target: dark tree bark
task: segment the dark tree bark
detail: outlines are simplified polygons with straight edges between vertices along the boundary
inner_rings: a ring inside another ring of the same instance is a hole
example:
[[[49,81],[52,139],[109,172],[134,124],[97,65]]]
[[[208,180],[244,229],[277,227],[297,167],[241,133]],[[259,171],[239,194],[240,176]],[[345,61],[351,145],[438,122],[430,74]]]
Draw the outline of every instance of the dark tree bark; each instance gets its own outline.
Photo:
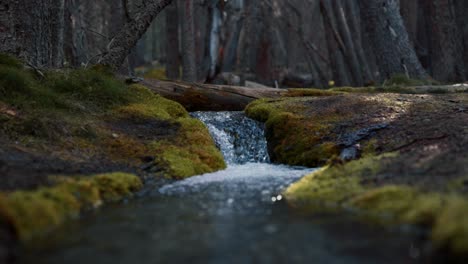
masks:
[[[262,5],[261,1],[248,1],[246,8],[247,16],[244,20],[243,33],[243,37],[241,42],[240,57],[240,64],[238,70],[248,73],[253,73],[255,70],[257,62],[256,60],[260,49],[261,37],[261,32],[265,29],[264,22],[262,19]]]
[[[182,80],[189,82],[197,82],[196,53],[195,39],[194,16],[194,5],[193,0],[182,0],[181,2],[183,11],[182,24],[182,40],[183,48],[182,53],[183,73]]]
[[[5,0],[0,3],[0,52],[4,52],[13,54],[25,60],[26,62],[39,67],[61,67],[63,62],[64,24],[64,0]]]
[[[107,65],[116,70],[120,67],[133,48],[149,27],[156,16],[168,5],[173,1],[171,0],[156,0],[152,1],[147,1],[145,5],[139,10],[136,13],[129,23],[126,23],[116,36],[109,43],[107,52],[105,54],[99,61],[100,64]]]
[[[463,61],[465,62],[465,75],[463,79],[466,80],[468,79],[468,68],[467,70],[468,64],[467,65],[468,59],[468,27],[465,25],[468,25],[468,16],[466,15],[468,12],[468,1],[464,0],[454,0],[454,7],[456,15],[458,28],[459,30],[460,36],[462,39],[462,52],[459,54],[462,54]]]
[[[370,0],[368,1],[359,1],[361,9],[362,20],[365,25],[372,48],[373,47],[379,68],[381,80],[389,78],[396,74],[402,73],[414,78],[422,79],[427,78],[427,74],[424,70],[409,39],[403,20],[400,14],[399,0]]]
[[[179,21],[177,1],[175,1],[167,7],[166,14],[166,35],[167,33],[166,42],[166,49],[167,53],[166,58],[166,72],[167,78],[175,80],[180,78],[180,70],[179,35]]]
[[[234,70],[236,64],[237,56],[238,45],[243,22],[244,12],[244,0],[233,0],[228,3],[227,7],[231,12],[228,13],[232,13],[228,20],[227,27],[228,25],[228,34],[224,48],[223,66],[222,69],[223,72],[230,72]]]
[[[431,62],[430,68],[434,79],[445,82],[451,82],[462,81],[465,75],[465,70],[462,53],[463,46],[462,41],[462,35],[458,30],[454,6],[451,0],[432,0],[423,2],[427,11],[426,16],[430,17],[428,26],[430,31],[429,37],[431,42],[430,48]]]

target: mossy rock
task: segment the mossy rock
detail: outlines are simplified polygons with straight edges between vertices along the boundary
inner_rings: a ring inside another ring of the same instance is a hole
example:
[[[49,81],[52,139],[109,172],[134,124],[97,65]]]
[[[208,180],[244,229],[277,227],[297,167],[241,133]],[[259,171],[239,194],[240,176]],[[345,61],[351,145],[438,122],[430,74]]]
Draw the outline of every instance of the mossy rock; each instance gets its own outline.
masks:
[[[266,124],[266,137],[269,144],[269,152],[270,156],[273,161],[290,165],[297,165],[313,167],[324,165],[332,158],[340,154],[340,149],[336,141],[334,141],[332,136],[333,124],[339,121],[334,113],[325,114],[320,116],[305,116],[302,112],[306,110],[303,106],[304,98],[287,98],[273,100],[265,99],[257,100],[250,104],[246,109],[246,113],[249,117]]]
[[[86,209],[99,207],[103,202],[116,201],[132,195],[132,193],[142,188],[142,183],[139,177],[131,174],[121,173],[111,173],[73,179],[69,177],[57,180],[57,184],[52,187],[43,187],[33,191],[18,191],[10,193],[0,193],[0,217],[7,219],[10,224],[14,227],[21,240],[26,241],[59,225],[68,219],[78,217],[82,211]]]
[[[437,248],[450,251],[455,256],[468,256],[468,226],[466,222],[468,209],[468,198],[460,193],[446,193],[423,190],[415,186],[401,185],[389,185],[378,186],[367,184],[367,180],[386,173],[387,162],[398,157],[396,152],[378,156],[370,156],[341,165],[328,166],[312,173],[289,187],[284,194],[289,204],[298,209],[309,211],[327,211],[332,209],[336,212],[343,212],[351,208],[358,210],[364,219],[387,225],[402,224],[408,224],[421,225],[431,230],[431,238]]]
[[[141,166],[141,158],[145,156],[154,156],[167,173],[166,177],[186,177],[201,173],[212,172],[225,167],[221,154],[210,137],[207,129],[200,122],[190,118],[188,113],[179,103],[163,98],[141,85],[127,85],[123,82],[114,78],[105,68],[98,66],[87,69],[44,71],[45,78],[38,78],[32,73],[11,63],[0,64],[0,103],[17,110],[20,114],[16,117],[3,118],[1,131],[13,140],[38,146],[42,149],[50,147],[60,148],[64,156],[75,156],[65,151],[70,148],[81,153],[104,156],[112,162],[125,163],[133,167]],[[142,139],[137,136],[139,132],[136,128],[157,130],[158,126],[144,127],[145,123],[167,125],[178,129],[170,129],[161,137],[155,135]],[[186,158],[176,161],[165,154],[173,153],[175,149]],[[151,148],[156,145],[165,146],[164,148]],[[177,167],[184,168],[181,172]]]

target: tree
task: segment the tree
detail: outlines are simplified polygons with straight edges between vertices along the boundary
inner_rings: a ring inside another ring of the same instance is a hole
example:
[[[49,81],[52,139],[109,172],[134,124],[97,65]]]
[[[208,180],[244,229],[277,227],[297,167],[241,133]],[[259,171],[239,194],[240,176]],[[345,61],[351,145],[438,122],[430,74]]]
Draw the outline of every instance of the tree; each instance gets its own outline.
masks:
[[[63,59],[64,29],[64,0],[3,0],[0,4],[0,52],[4,52],[13,54],[23,59],[29,64],[40,67],[58,67],[62,66]]]
[[[171,0],[152,0],[154,1],[149,1],[136,12],[134,17],[127,23],[123,27],[120,31],[110,42],[108,46],[108,49],[99,61],[100,64],[107,65],[116,70],[120,67],[126,58],[130,53],[132,48],[136,45],[138,41],[143,35],[151,24],[155,17],[167,6],[173,1]]]
[[[167,53],[166,56],[166,76],[170,79],[178,79],[180,74],[179,43],[179,23],[178,8],[177,1],[175,1],[167,7],[166,14],[166,35],[167,33],[166,43],[167,47],[166,48]]]
[[[193,0],[181,0],[183,13],[182,22],[182,40],[183,48],[182,52],[183,64],[183,75],[182,80],[190,82],[196,82],[197,80],[196,54],[195,47],[195,39],[194,16],[194,4]]]
[[[460,54],[463,49],[462,36],[457,25],[456,17],[454,8],[453,1],[449,0],[431,0],[429,1],[424,1],[422,8],[426,11],[426,16],[431,17],[428,20],[427,30],[429,30],[428,34],[430,43],[429,44],[431,56],[429,67],[433,78],[440,81],[460,81],[464,79],[465,75],[465,68],[463,58]]]
[[[369,0],[367,1],[359,1],[361,9],[362,20],[365,26],[371,45],[374,50],[380,72],[380,78],[385,79],[389,78],[393,75],[400,73],[404,73],[413,78],[423,79],[427,78],[427,74],[421,65],[419,60],[411,43],[402,18],[400,14],[399,0]]]

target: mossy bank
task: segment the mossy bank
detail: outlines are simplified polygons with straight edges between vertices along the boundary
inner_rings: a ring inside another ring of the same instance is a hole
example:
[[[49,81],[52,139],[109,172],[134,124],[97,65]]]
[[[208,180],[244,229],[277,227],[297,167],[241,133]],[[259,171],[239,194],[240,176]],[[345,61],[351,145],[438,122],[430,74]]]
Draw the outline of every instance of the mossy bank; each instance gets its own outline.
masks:
[[[221,156],[204,125],[191,117],[181,105],[158,96],[143,86],[126,84],[114,77],[103,67],[88,69],[68,69],[57,71],[39,71],[25,68],[22,63],[11,57],[0,55],[0,214],[1,222],[10,224],[21,239],[26,240],[78,215],[83,211],[95,208],[107,201],[119,201],[141,189],[145,182],[161,179],[178,179],[222,169],[226,166]]]
[[[425,94],[381,93],[374,91],[367,93],[363,91],[349,93],[344,89],[335,89],[329,93],[316,94],[309,97],[299,97],[270,100],[265,99],[254,102],[246,109],[247,115],[266,123],[266,132],[270,152],[274,161],[293,165],[322,166],[322,168],[288,188],[285,193],[288,203],[295,208],[313,212],[332,211],[346,212],[353,211],[373,221],[386,224],[397,224],[406,223],[420,225],[431,231],[428,237],[435,247],[457,258],[468,254],[468,225],[466,221],[468,209],[468,148],[468,93],[435,93]]]

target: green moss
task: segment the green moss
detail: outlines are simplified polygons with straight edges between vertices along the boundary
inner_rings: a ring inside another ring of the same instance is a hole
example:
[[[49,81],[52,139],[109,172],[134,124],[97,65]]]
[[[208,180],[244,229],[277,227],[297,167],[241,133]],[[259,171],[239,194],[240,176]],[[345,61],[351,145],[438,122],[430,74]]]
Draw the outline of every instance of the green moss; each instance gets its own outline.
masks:
[[[429,80],[422,80],[414,79],[410,78],[404,74],[395,74],[389,79],[385,81],[385,85],[388,86],[419,86],[435,84],[436,83]]]
[[[83,209],[97,207],[103,202],[120,200],[141,188],[142,184],[139,178],[134,175],[122,173],[112,173],[108,174],[103,174],[90,177],[74,179],[68,178],[59,179],[57,185],[50,187],[43,187],[34,191],[18,191],[11,193],[6,193],[0,194],[0,216],[12,224],[15,228],[21,240],[25,241],[50,229],[55,227],[70,218],[77,217]]]
[[[436,219],[432,232],[432,240],[440,247],[447,248],[457,255],[461,255],[468,256],[468,226],[467,222],[468,216],[468,199],[455,196],[445,201],[443,209]]]
[[[157,79],[162,80],[166,80],[167,78],[167,76],[166,71],[164,67],[160,67],[149,70],[147,73],[145,73],[144,77],[147,78]]]
[[[448,194],[422,191],[416,188],[402,185],[389,185],[378,187],[362,184],[366,180],[382,172],[383,166],[387,159],[395,157],[395,153],[378,156],[370,156],[342,165],[328,166],[309,175],[289,187],[285,192],[285,196],[291,205],[305,210],[326,211],[333,207],[335,211],[347,208],[359,209],[361,215],[379,223],[392,224],[407,223],[427,226],[432,230],[432,239],[438,247],[447,249],[456,254],[468,254],[468,226],[466,222],[468,215],[468,201],[465,196],[458,194]]]
[[[283,96],[288,97],[301,97],[312,96],[316,97],[323,96],[332,96],[342,94],[341,92],[331,90],[327,89],[321,89],[309,88],[307,89],[288,89],[288,92]]]
[[[190,118],[179,118],[178,122],[182,125],[175,140],[154,142],[150,148],[162,154],[158,158],[159,163],[167,168],[167,175],[173,178],[185,178],[190,176],[212,172],[222,169],[226,167],[224,160],[220,151],[216,148],[212,139],[203,123],[198,120]]]
[[[16,117],[2,118],[1,131],[16,141],[32,143],[44,148],[48,145],[59,146],[67,156],[67,148],[93,155],[101,155],[116,161],[135,166],[141,165],[141,156],[152,156],[162,159],[170,175],[177,177],[185,177],[216,170],[225,166],[221,155],[203,124],[190,118],[188,112],[178,103],[165,99],[141,85],[128,86],[113,77],[107,68],[99,66],[88,69],[45,71],[45,78],[38,79],[35,75],[21,67],[14,67],[9,64],[0,64],[0,103],[8,109],[12,108],[22,113]],[[166,136],[162,139],[155,138],[150,140],[140,139],[132,124],[152,121],[156,124],[166,124],[176,129],[168,131]],[[176,155],[169,155],[175,152],[179,153],[184,159],[175,160]],[[151,148],[155,145],[164,146],[160,148]],[[186,169],[175,169],[179,166]]]
[[[70,70],[52,71],[46,72],[46,76],[45,80],[41,82],[41,85],[48,87],[56,93],[64,97],[64,100],[78,102],[94,110],[103,109],[108,109],[117,105],[128,103],[132,97],[124,83],[101,71],[90,69],[79,69],[75,70]]]
[[[145,87],[140,85],[132,85],[129,89],[135,102],[130,104],[119,107],[117,111],[125,115],[138,118],[153,118],[165,120],[170,119],[175,119],[181,117],[187,117],[188,115],[187,111],[179,104],[173,101],[164,98],[156,94]]]
[[[0,53],[0,65],[5,66],[21,69],[19,68],[23,68],[23,63],[18,59],[10,55],[2,53]]]
[[[278,108],[276,104],[274,103],[281,102],[277,100],[265,99],[260,99],[255,101],[254,101],[247,106],[245,110],[246,114],[251,118],[261,122],[265,122],[269,120],[270,115],[275,115],[273,114],[277,113]]]
[[[397,154],[392,153],[376,157],[369,157],[358,160],[352,161],[344,165],[340,164],[325,167],[303,178],[289,187],[285,192],[285,196],[294,203],[306,204],[311,201],[315,201],[320,200],[339,205],[351,197],[358,195],[364,191],[364,187],[359,184],[361,180],[371,175],[375,175],[381,170],[379,161]]]
[[[346,118],[346,115],[337,114],[332,111],[325,114],[303,117],[303,113],[302,98],[287,98],[279,100],[275,100],[263,99],[255,101],[248,105],[245,112],[250,117],[261,122],[265,122],[266,128],[266,137],[273,150],[272,157],[275,162],[279,162],[291,165],[299,165],[312,167],[324,165],[332,158],[339,155],[340,150],[334,140],[332,132],[334,123]]]

